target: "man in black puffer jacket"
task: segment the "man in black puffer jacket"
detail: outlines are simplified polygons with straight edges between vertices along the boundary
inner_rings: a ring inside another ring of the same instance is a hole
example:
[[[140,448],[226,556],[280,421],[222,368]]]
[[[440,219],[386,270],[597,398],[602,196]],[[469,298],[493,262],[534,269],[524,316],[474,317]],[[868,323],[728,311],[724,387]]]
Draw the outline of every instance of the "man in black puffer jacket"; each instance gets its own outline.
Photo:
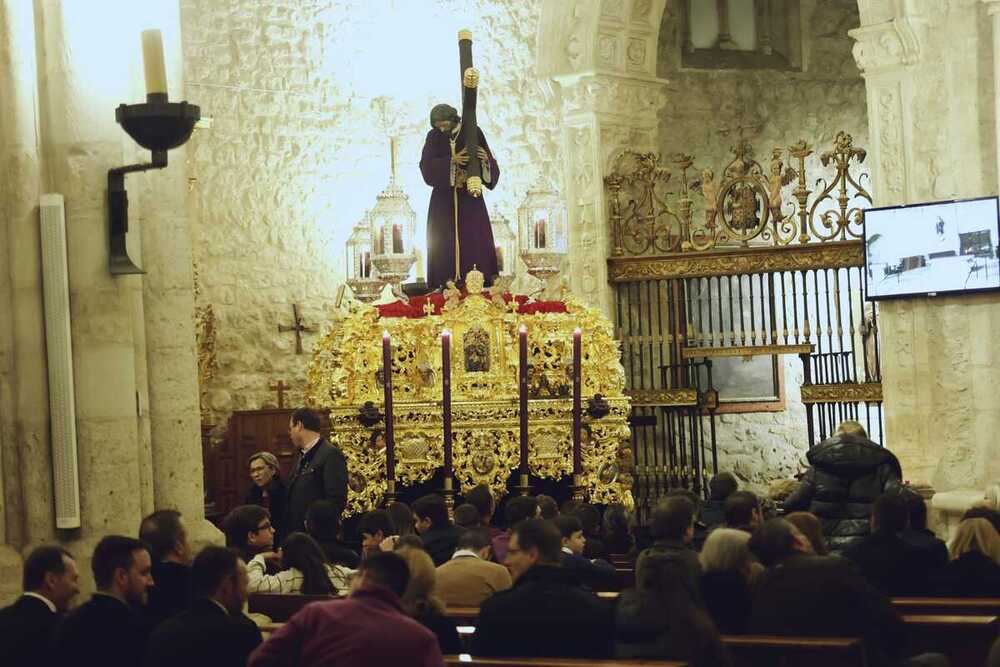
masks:
[[[895,454],[869,440],[862,425],[853,421],[844,421],[834,435],[808,451],[807,457],[812,466],[803,477],[799,487],[784,503],[785,512],[808,511],[816,515],[822,522],[827,541],[832,550],[839,551],[869,534],[870,530],[869,518],[876,498],[901,486],[901,467]]]

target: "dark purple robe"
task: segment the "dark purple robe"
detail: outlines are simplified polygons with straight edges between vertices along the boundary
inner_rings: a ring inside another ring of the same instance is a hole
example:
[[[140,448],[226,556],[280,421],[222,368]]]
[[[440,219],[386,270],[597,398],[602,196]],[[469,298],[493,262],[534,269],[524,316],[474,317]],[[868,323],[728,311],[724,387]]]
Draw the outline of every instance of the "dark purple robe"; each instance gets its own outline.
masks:
[[[433,128],[427,135],[421,157],[420,168],[425,182],[433,188],[429,206],[427,224],[427,284],[430,289],[436,289],[455,277],[455,232],[453,188],[451,184],[451,150],[448,135]],[[474,266],[485,275],[487,287],[498,272],[496,249],[486,205],[483,197],[471,197],[464,186],[458,192],[458,230],[460,257],[460,280]],[[483,186],[492,190],[498,182],[499,168],[481,130],[479,130],[479,143],[490,156],[490,182],[485,182],[485,168]],[[463,150],[464,142],[460,135],[456,144],[456,152]]]

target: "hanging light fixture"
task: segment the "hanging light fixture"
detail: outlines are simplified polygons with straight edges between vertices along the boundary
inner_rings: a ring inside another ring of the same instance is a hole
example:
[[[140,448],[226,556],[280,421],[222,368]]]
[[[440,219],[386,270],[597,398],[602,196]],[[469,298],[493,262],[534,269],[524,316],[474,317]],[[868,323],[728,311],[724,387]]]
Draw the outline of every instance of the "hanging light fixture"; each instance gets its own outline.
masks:
[[[560,271],[567,252],[567,214],[565,205],[560,196],[551,191],[533,190],[528,192],[518,212],[519,231],[518,238],[520,257],[525,264],[530,275],[548,284]]]
[[[516,272],[516,237],[512,229],[510,221],[501,214],[495,212],[490,215],[491,225],[498,262],[498,271],[501,276],[513,276]]]

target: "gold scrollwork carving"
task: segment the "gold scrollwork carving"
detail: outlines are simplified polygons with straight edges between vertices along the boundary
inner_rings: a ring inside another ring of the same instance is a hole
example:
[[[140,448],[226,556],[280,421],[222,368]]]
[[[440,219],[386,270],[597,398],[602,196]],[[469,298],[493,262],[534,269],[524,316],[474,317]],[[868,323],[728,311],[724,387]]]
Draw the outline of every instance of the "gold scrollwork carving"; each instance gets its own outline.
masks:
[[[802,385],[801,390],[801,399],[804,404],[830,403],[882,402],[883,398],[881,383],[846,383],[842,384],[824,384]]]
[[[735,357],[752,358],[753,356],[791,354],[807,354],[812,352],[813,344],[801,344],[799,345],[773,345],[739,346],[701,347],[686,347],[682,349],[682,357],[686,359],[708,357]]]
[[[631,397],[633,405],[638,406],[652,405],[663,406],[694,406],[698,404],[698,393],[696,389],[636,389],[625,392]]]

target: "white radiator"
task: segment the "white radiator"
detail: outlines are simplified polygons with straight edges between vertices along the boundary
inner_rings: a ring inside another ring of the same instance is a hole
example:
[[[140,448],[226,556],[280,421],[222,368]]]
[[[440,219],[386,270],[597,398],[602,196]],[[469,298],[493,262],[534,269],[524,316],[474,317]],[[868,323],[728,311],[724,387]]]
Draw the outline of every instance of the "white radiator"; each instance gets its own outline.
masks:
[[[40,222],[49,404],[56,526],[59,530],[77,528],[81,526],[73,365],[64,200],[62,194],[42,194],[40,201]]]

